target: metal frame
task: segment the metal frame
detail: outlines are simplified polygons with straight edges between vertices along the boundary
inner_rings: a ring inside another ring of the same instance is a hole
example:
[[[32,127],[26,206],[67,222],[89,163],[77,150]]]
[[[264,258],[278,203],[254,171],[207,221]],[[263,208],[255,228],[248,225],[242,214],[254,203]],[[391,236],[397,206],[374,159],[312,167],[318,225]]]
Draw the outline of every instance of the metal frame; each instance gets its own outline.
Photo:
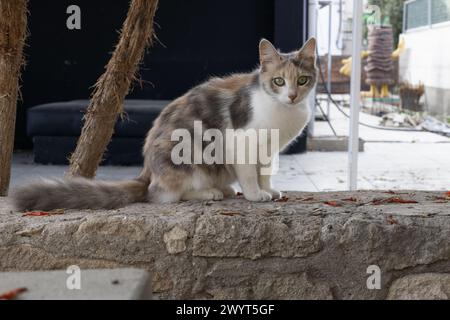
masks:
[[[326,0],[322,1],[314,0],[312,1],[305,1],[308,7],[309,23],[309,37],[318,37],[318,31],[317,24],[319,12],[324,7],[328,6],[329,12],[328,20],[329,24],[328,33],[328,41],[327,64],[327,86],[326,84],[327,91],[331,93],[332,89],[332,53],[331,49],[332,29],[332,20],[333,0]],[[316,89],[314,89],[310,96],[310,102],[312,114],[311,119],[308,126],[308,132],[311,137],[314,133],[314,126],[316,109],[315,105],[316,93]],[[328,97],[326,118],[330,119],[330,114],[331,102],[330,97]],[[320,2],[328,2],[320,8]]]
[[[431,27],[432,23],[432,4],[431,0],[428,0],[428,26]]]
[[[406,30],[407,13],[407,4],[412,1],[410,0],[409,1],[405,1],[403,5],[403,20],[402,29],[403,33],[405,33],[407,29]]]

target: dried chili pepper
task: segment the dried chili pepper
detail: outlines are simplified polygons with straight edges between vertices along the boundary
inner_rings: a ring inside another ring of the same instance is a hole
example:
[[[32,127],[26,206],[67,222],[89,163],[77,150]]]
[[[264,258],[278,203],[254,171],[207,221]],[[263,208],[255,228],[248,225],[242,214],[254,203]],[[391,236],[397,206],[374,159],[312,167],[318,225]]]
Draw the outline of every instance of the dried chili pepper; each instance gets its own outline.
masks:
[[[28,291],[28,289],[26,288],[19,288],[7,292],[3,294],[0,294],[0,300],[13,300],[15,299],[21,294]]]

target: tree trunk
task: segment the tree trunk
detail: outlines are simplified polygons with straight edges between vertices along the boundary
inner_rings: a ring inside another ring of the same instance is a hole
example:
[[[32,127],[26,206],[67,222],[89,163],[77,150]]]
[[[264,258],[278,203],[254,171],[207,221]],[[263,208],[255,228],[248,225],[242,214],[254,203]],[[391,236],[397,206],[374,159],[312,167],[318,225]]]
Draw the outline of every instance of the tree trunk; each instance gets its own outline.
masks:
[[[21,68],[23,64],[23,49],[26,36],[27,24],[27,0],[0,0],[0,196],[6,196],[8,191],[11,173],[11,165],[14,142],[17,102],[19,94],[19,84]]]
[[[132,0],[127,17],[122,29],[119,42],[107,66],[105,72],[96,83],[92,99],[85,116],[85,123],[75,151],[70,160],[70,169],[66,176],[80,176],[88,178],[93,178],[100,163],[104,152],[112,136],[116,122],[123,111],[123,103],[138,70],[147,46],[151,46],[153,39],[153,20],[157,8],[158,0]]]

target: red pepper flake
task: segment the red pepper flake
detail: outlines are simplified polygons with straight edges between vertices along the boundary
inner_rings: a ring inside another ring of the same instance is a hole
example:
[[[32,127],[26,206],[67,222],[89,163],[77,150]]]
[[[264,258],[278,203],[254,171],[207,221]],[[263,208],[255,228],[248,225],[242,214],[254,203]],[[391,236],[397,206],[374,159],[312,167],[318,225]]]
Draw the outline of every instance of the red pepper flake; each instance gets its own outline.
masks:
[[[21,294],[28,291],[28,289],[26,288],[19,288],[7,292],[3,294],[0,294],[0,300],[13,300],[15,299]]]
[[[392,203],[409,204],[417,204],[418,202],[414,200],[406,200],[399,197],[395,197],[388,199],[388,203]]]
[[[399,224],[397,220],[393,218],[392,214],[390,217],[389,215],[386,219],[387,223],[391,225],[397,225]]]
[[[450,191],[447,192],[443,195],[445,196],[436,196],[434,197],[435,203],[448,203],[450,200]]]
[[[406,200],[402,198],[398,197],[390,197],[392,198],[382,199],[374,199],[372,202],[373,205],[390,204],[395,204],[393,203],[402,204],[417,204],[418,202],[414,200]]]
[[[23,217],[35,217],[50,216],[50,213],[48,212],[28,212],[24,214]]]
[[[328,201],[324,202],[324,204],[334,207],[342,207],[342,204],[341,204],[336,201]]]
[[[56,209],[58,210],[54,210],[47,212],[43,211],[39,211],[29,212],[24,213],[22,217],[43,217],[48,216],[61,215],[65,213],[63,209]]]
[[[289,198],[285,196],[282,197],[282,198],[274,200],[274,202],[280,202],[284,203],[289,201]]]

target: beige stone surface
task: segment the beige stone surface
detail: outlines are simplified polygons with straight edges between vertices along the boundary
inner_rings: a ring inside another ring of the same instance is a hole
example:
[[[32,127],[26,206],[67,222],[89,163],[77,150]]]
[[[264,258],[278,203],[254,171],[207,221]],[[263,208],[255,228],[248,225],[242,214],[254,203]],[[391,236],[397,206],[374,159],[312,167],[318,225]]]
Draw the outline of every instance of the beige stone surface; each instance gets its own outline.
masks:
[[[61,215],[46,217],[24,217],[22,213],[14,212],[5,199],[0,199],[0,271],[59,270],[75,264],[87,269],[129,267],[148,269],[152,273],[154,295],[159,298],[222,299],[374,299],[419,297],[446,298],[450,271],[450,202],[441,199],[444,192],[403,192],[391,193],[366,191],[353,193],[342,192],[326,193],[288,193],[288,202],[250,203],[242,199],[233,199],[220,202],[189,202],[171,205],[139,204],[116,210],[82,211],[68,211]],[[377,264],[381,271],[381,290],[367,289],[367,267]],[[419,202],[406,204],[390,203],[374,205],[373,200],[395,197]],[[430,281],[409,277],[418,274],[434,274]],[[339,206],[329,206],[326,201],[336,201]],[[443,288],[435,284],[443,282]]]
[[[450,297],[450,274],[428,273],[423,274],[417,274],[406,276],[395,281],[389,290],[388,299],[395,300],[393,299],[410,300],[448,300]]]

